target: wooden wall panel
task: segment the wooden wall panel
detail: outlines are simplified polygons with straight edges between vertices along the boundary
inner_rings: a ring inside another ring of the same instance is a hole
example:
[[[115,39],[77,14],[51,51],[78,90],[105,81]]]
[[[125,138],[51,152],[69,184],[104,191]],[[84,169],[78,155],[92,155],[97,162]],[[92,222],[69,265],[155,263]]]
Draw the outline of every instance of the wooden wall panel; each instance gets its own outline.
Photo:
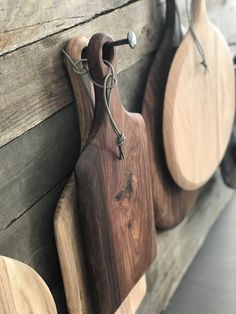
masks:
[[[1,148],[0,153],[0,215],[0,231],[4,230],[36,202],[54,186],[71,173],[79,151],[80,145],[77,129],[76,118],[72,105],[60,112],[45,121],[36,128],[19,137],[7,145]]]
[[[129,2],[129,0],[68,0],[40,0],[42,1],[20,0],[5,0],[1,1],[0,16],[0,55],[8,52],[46,37],[54,33],[58,33],[62,30],[70,28],[83,22],[88,21],[92,18],[108,10],[112,10]]]

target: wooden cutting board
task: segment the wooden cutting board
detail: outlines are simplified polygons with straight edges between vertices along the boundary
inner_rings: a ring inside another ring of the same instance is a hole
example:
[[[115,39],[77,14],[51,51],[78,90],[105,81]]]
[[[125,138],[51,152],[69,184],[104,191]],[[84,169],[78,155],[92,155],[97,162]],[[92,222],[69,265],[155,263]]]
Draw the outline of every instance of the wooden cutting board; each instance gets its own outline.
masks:
[[[163,117],[164,97],[166,84],[170,67],[176,51],[181,42],[182,38],[181,25],[179,15],[176,9],[176,5],[175,0],[166,0],[166,21],[165,30],[160,47],[155,56],[147,81],[144,98],[142,106],[142,114],[146,123],[150,149],[152,182],[154,205],[154,209],[156,226],[160,229],[168,229],[173,227],[183,220],[186,214],[193,206],[196,198],[197,192],[191,192],[183,190],[175,183],[170,174],[166,162],[163,140]]]
[[[150,168],[147,139],[145,125],[141,115],[128,113],[122,106],[117,88],[113,88],[110,97],[110,111],[120,129],[127,136],[124,148],[125,159],[120,160],[116,139],[107,113],[105,109],[103,92],[102,88],[95,86],[95,114],[93,124],[87,144],[83,150],[77,163],[75,172],[79,205],[79,219],[81,227],[86,260],[89,271],[89,279],[93,300],[94,309],[99,313],[113,313],[120,305],[148,268],[155,257],[156,253],[155,233],[151,187]],[[116,59],[114,50],[109,43],[113,39],[105,34],[96,34],[90,40],[87,51],[87,55],[90,72],[94,81],[99,84],[103,84],[104,79],[108,72],[108,66],[103,63],[103,59],[111,62],[116,69]]]
[[[193,190],[203,185],[212,175],[221,161],[225,152],[231,133],[234,116],[235,107],[234,98],[234,74],[230,52],[228,47],[223,37],[208,19],[205,0],[192,0],[192,26],[204,52],[208,70],[207,72],[202,64],[202,57],[197,49],[190,31],[186,35],[176,53],[169,73],[165,95],[163,128],[164,136],[164,143],[168,167],[172,176],[178,185],[187,190]]]
[[[223,179],[226,185],[232,188],[236,189],[236,120],[235,120],[231,137],[226,153],[223,160],[221,164],[221,171]],[[236,77],[236,57],[235,55],[234,61],[235,79]]]
[[[55,235],[65,290],[68,312],[71,314],[91,314],[91,298],[87,283],[86,269],[81,241],[80,229],[77,212],[78,210],[78,205],[75,185],[74,176],[72,175],[61,196],[56,209],[54,223]],[[91,83],[86,76],[78,77],[73,70],[72,66],[67,59],[66,64],[73,90],[77,109],[79,123],[81,142],[81,149],[84,147],[92,124],[94,101],[94,91]],[[134,314],[139,306],[146,293],[146,279],[144,275],[130,293],[115,314]],[[87,46],[88,40],[82,36],[77,36],[69,41],[66,51],[73,60],[80,60],[83,49]]]
[[[30,267],[23,263],[7,257],[0,256],[0,313],[7,314],[40,314],[44,313],[53,314],[57,313],[56,307],[52,296],[48,287],[41,277]]]

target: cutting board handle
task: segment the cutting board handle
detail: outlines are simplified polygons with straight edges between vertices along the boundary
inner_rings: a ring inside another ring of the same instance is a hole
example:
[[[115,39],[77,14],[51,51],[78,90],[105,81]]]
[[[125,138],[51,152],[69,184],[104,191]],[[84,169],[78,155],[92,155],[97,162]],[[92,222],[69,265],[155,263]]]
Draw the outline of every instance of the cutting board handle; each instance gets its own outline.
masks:
[[[114,59],[114,56],[115,52],[113,46],[108,44],[113,42],[113,41],[112,37],[107,34],[103,33],[98,33],[94,35],[93,35],[90,40],[87,49],[87,58],[89,66],[90,73],[93,80],[99,84],[103,84],[104,78],[108,73],[109,69],[108,65],[105,64],[103,60],[106,60],[110,62],[113,66],[116,71],[115,57]],[[95,88],[97,87],[96,85]]]
[[[104,60],[109,61],[112,65],[116,77],[116,59],[114,47],[109,43],[113,42],[112,37],[107,34],[103,33],[97,33],[91,37],[87,49],[87,57],[90,74],[92,79],[98,84],[103,85],[106,75],[111,72],[109,66],[104,63]],[[105,107],[103,89],[95,84],[94,86],[95,92],[95,109],[93,125],[91,134],[95,134],[99,127],[102,123],[105,125],[110,122]],[[123,115],[124,109],[121,103],[119,95],[117,86],[114,86],[111,91],[109,108],[112,115],[114,115],[114,120],[118,116]]]
[[[192,0],[192,23],[194,24],[201,23],[202,19],[206,19],[207,17],[207,11],[206,4],[206,0]]]

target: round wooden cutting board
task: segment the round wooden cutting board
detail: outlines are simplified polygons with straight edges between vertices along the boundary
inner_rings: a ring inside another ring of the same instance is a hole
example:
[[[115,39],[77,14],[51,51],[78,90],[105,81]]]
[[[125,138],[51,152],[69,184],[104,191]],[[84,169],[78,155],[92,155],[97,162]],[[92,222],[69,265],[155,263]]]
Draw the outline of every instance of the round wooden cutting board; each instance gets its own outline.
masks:
[[[41,277],[32,268],[25,264],[16,260],[4,256],[0,256],[0,313],[3,314],[43,314],[41,313],[54,314],[58,313],[52,296],[48,287]]]
[[[207,72],[201,63],[202,58],[194,42],[191,31],[188,32],[178,49],[172,64],[169,75],[166,89],[164,106],[163,127],[164,144],[168,167],[172,176],[178,185],[184,189],[189,190],[193,190],[202,186],[212,175],[221,161],[225,152],[231,133],[235,109],[234,96],[234,70],[229,49],[224,39],[208,19],[206,8],[205,0],[192,0],[192,27],[201,45],[204,52],[207,65]]]

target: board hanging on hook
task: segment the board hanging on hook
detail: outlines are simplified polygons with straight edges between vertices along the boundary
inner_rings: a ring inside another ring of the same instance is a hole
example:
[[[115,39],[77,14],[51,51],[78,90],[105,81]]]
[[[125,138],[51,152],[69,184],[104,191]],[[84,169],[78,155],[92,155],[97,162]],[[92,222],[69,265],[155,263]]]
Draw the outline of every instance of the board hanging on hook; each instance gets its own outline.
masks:
[[[202,60],[193,38],[191,30],[189,30],[177,51],[170,70],[165,95],[163,133],[164,131],[164,143],[168,167],[172,176],[178,185],[184,189],[189,190],[194,190],[204,185],[213,174],[223,158],[231,133],[235,110],[235,102],[234,71],[231,57],[229,49],[223,37],[215,27],[210,23],[207,13],[205,0],[192,0],[192,13],[191,26],[202,47],[207,65],[208,70],[206,73],[201,63]]]

